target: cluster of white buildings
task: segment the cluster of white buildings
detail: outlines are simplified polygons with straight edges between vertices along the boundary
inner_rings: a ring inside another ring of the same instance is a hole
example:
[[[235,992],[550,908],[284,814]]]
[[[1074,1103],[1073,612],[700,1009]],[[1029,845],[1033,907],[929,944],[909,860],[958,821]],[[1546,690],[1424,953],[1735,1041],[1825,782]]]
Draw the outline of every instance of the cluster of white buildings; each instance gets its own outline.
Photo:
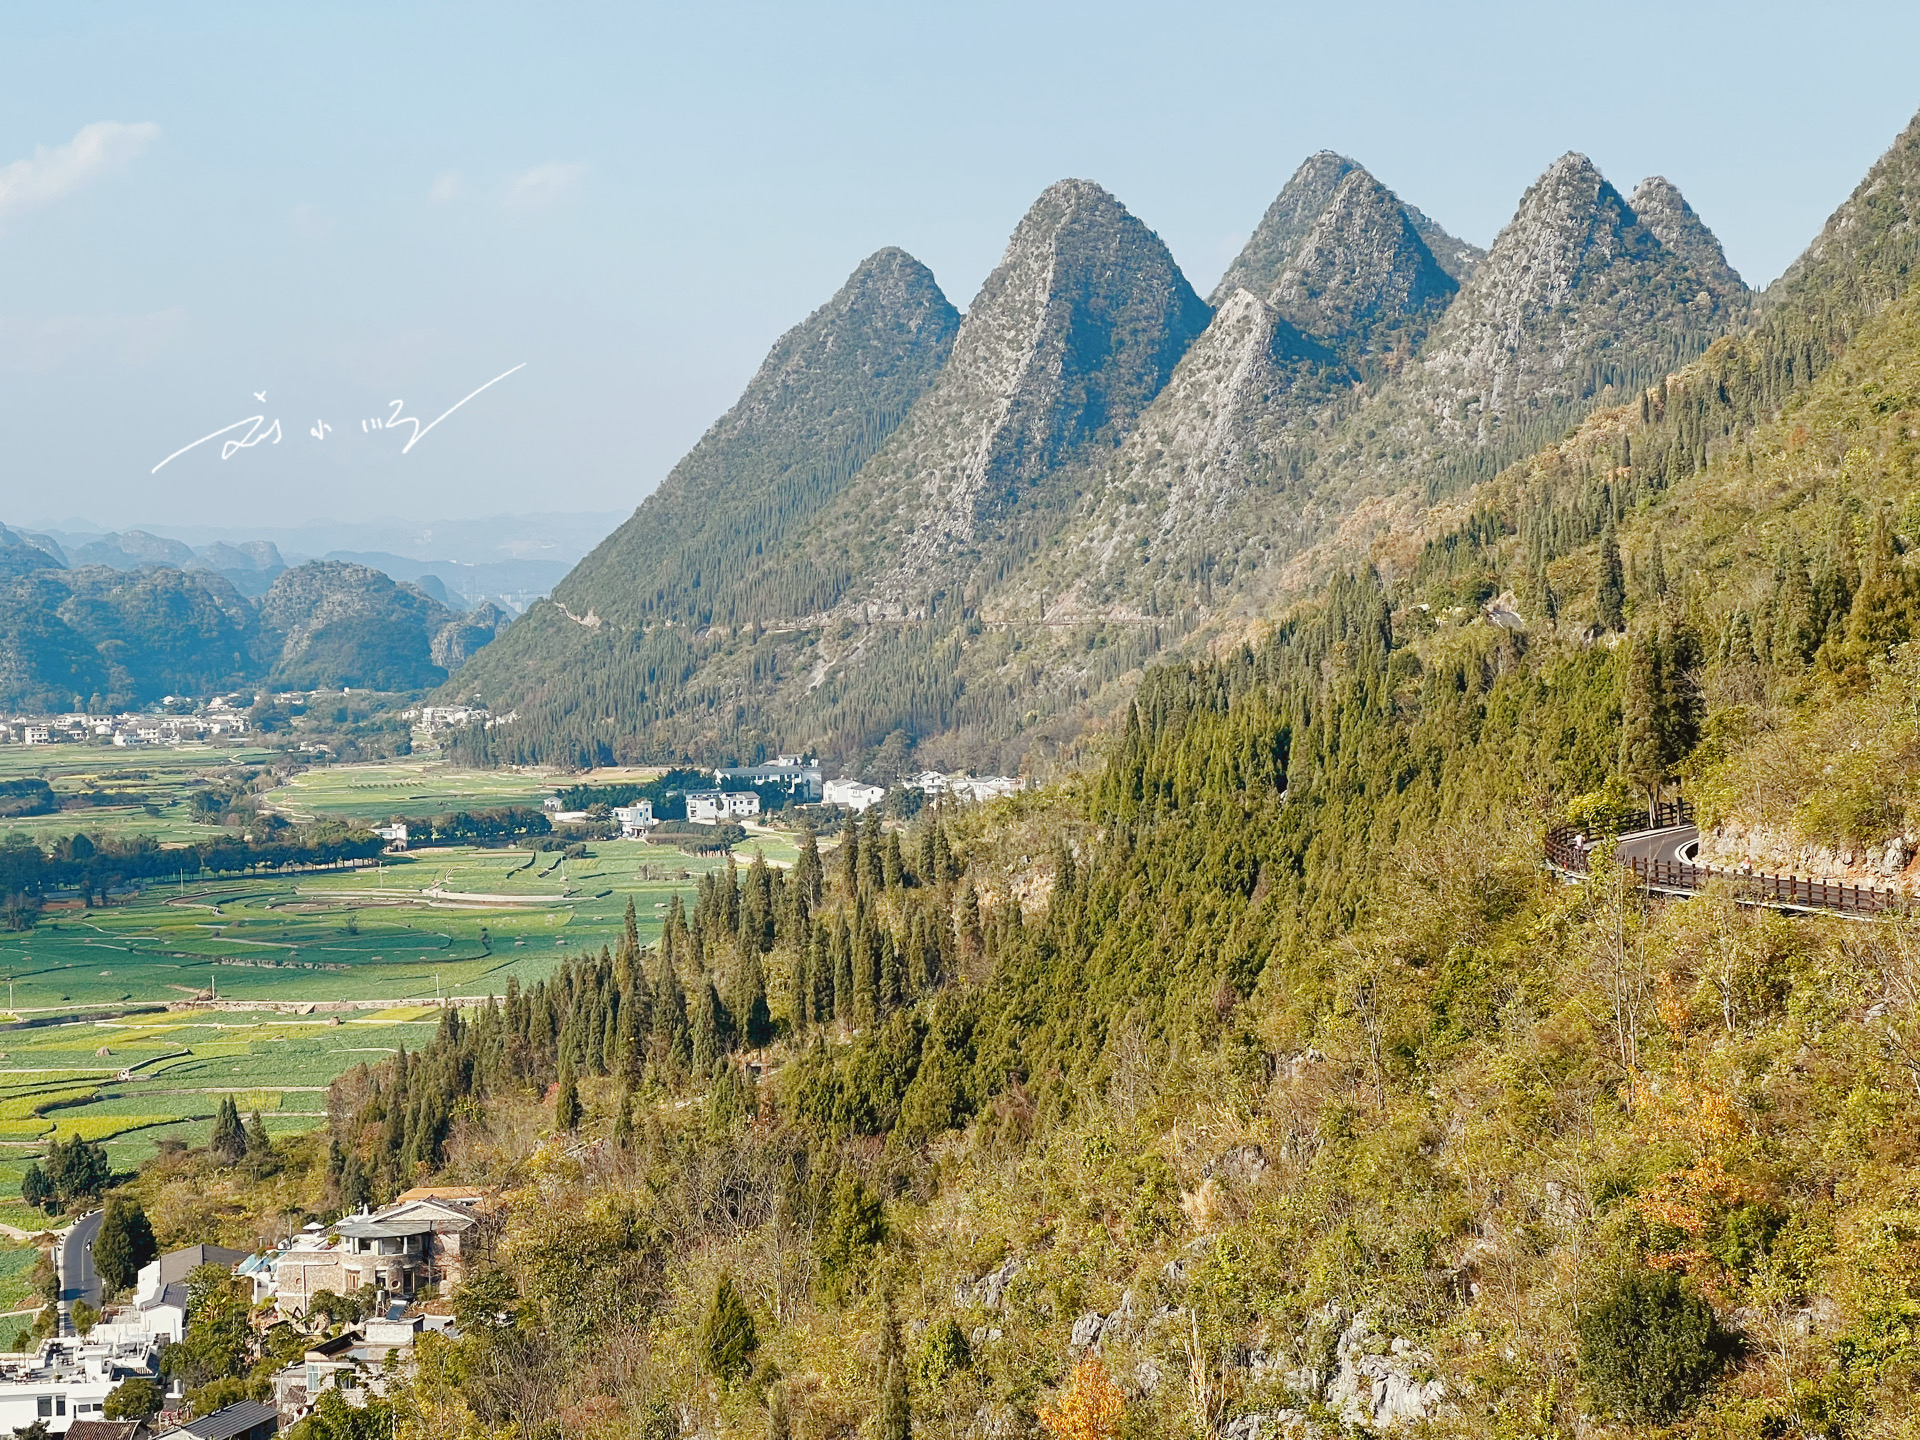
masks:
[[[762,809],[760,796],[753,791],[733,792],[715,790],[688,792],[685,796],[687,818],[690,823],[714,825],[758,815]]]
[[[928,799],[978,803],[1016,793],[1026,787],[1024,782],[1011,776],[974,776],[963,773],[945,774],[928,770],[902,781],[903,788],[920,790]],[[887,788],[848,778],[825,782],[822,795],[823,803],[843,806],[859,814],[882,801],[888,793]]]
[[[122,747],[189,743],[247,734],[250,727],[248,714],[222,700],[215,700],[203,709],[191,714],[125,712],[117,715],[97,716],[77,712],[54,716],[17,716],[0,722],[0,743],[31,745],[106,743]]]
[[[772,763],[743,767],[720,767],[713,771],[716,787],[723,791],[728,784],[767,785],[784,785],[792,797],[801,802],[819,801],[822,797],[822,771],[812,758],[803,754],[779,754]]]
[[[1001,776],[975,776],[960,772],[948,774],[929,771],[912,776],[903,782],[906,787],[920,790],[931,800],[950,799],[974,803],[980,803],[1017,793],[1026,788],[1026,782],[1015,777]]]
[[[488,728],[517,718],[513,714],[495,718],[488,708],[480,706],[438,706],[428,705],[402,712],[401,718],[408,720],[417,728],[430,732],[482,724]]]

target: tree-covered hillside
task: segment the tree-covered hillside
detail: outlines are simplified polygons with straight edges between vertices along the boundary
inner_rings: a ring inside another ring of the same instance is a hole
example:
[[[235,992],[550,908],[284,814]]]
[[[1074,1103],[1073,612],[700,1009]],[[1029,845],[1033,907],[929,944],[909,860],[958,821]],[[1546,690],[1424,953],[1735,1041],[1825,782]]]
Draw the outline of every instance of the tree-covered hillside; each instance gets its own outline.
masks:
[[[433,1340],[369,1422],[409,1434],[1127,1437],[1901,1437],[1920,1425],[1920,922],[1900,911],[1869,923],[1636,892],[1603,845],[1584,882],[1541,866],[1543,826],[1599,823],[1684,784],[1716,845],[1781,844],[1771,863],[1877,867],[1879,883],[1920,889],[1920,726],[1912,701],[1920,656],[1920,300],[1887,280],[1903,251],[1859,226],[1911,227],[1883,202],[1908,163],[1897,149],[1867,191],[1883,209],[1837,220],[1862,266],[1822,304],[1800,281],[1756,325],[1402,530],[1347,535],[1344,568],[1242,645],[1145,674],[1101,762],[1051,789],[895,824],[874,810],[782,871],[757,860],[710,879],[647,950],[636,938],[442,1023],[431,1044],[353,1072],[332,1089],[325,1145],[271,1203],[332,1212],[434,1179],[500,1188],[452,1304],[463,1334]],[[242,1235],[267,1195],[210,1154],[157,1161],[139,1183],[157,1214]]]

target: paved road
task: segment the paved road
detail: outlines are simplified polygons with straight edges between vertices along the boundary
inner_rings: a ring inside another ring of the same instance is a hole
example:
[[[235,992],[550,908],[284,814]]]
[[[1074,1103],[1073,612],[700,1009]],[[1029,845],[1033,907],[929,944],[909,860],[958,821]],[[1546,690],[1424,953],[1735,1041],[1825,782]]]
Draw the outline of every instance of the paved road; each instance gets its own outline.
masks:
[[[61,1299],[68,1302],[84,1301],[96,1310],[102,1305],[102,1283],[93,1262],[93,1243],[101,1226],[103,1211],[95,1211],[78,1219],[67,1231],[62,1241],[63,1251],[61,1259],[63,1286]]]
[[[1618,842],[1617,853],[1623,860],[1635,858],[1651,861],[1657,860],[1675,863],[1691,863],[1691,852],[1686,849],[1700,839],[1697,825],[1687,824],[1622,835]]]

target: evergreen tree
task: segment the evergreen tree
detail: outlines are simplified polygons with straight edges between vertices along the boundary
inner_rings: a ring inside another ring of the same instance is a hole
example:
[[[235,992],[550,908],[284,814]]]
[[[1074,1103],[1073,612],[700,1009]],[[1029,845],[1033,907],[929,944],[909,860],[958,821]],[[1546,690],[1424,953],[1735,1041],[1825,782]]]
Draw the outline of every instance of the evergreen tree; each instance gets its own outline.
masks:
[[[706,1074],[726,1049],[721,1020],[721,1003],[710,978],[703,977],[695,986],[691,1018],[691,1052],[693,1065],[697,1073]]]
[[[559,1132],[570,1133],[577,1129],[583,1114],[583,1107],[579,1097],[574,1068],[571,1059],[562,1061],[555,1104],[555,1127]]]
[[[759,1049],[771,1041],[773,1029],[759,947],[749,944],[741,957],[740,974],[734,1008],[738,1021],[742,1041],[749,1049]]]
[[[739,1295],[730,1274],[722,1272],[701,1322],[698,1337],[699,1353],[707,1371],[724,1385],[729,1385],[747,1373],[758,1344],[757,1329],[751,1313]]]
[[[890,1299],[885,1307],[881,1340],[881,1369],[879,1429],[880,1440],[911,1440],[911,1411],[907,1387],[906,1364],[897,1318]]]
[[[135,1284],[139,1269],[158,1257],[157,1243],[148,1219],[138,1202],[118,1195],[107,1201],[93,1248],[93,1261],[102,1281],[109,1292],[129,1290]]]
[[[247,1140],[233,1097],[223,1096],[219,1105],[210,1143],[210,1149],[215,1158],[224,1164],[233,1165],[246,1158],[248,1147]]]
[[[1884,654],[1889,647],[1905,642],[1913,634],[1914,588],[1896,548],[1892,528],[1885,511],[1877,514],[1870,532],[1858,587],[1852,598],[1846,628],[1848,648],[1861,656]]]
[[[256,1110],[251,1115],[245,1127],[244,1138],[248,1156],[257,1166],[270,1167],[275,1159],[274,1148],[260,1112]]]
[[[1605,631],[1618,631],[1624,628],[1624,604],[1626,596],[1621,556],[1613,530],[1610,524],[1602,539],[1595,599],[1596,622]]]

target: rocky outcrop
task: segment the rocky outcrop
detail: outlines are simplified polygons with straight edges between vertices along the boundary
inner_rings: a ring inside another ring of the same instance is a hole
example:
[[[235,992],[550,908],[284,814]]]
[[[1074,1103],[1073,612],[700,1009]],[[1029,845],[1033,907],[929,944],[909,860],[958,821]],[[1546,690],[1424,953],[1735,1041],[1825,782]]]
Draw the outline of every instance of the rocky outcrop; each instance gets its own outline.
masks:
[[[1920,893],[1920,874],[1914,874],[1916,857],[1920,855],[1920,834],[1899,833],[1852,845],[1827,846],[1801,840],[1785,828],[1730,819],[1702,833],[1698,860],[1704,865],[1753,873],[1805,877],[1853,885]]]
[[[505,612],[491,602],[483,602],[472,610],[442,626],[432,640],[430,652],[432,663],[451,674],[458,672],[471,658],[492,641],[509,620]]]
[[[1346,1422],[1386,1430],[1420,1424],[1438,1416],[1448,1396],[1447,1386],[1435,1373],[1432,1353],[1402,1337],[1389,1336],[1377,1330],[1369,1312],[1353,1314],[1334,1304],[1317,1313],[1302,1348],[1325,1358],[1287,1373],[1287,1386],[1303,1404],[1322,1404]]]

